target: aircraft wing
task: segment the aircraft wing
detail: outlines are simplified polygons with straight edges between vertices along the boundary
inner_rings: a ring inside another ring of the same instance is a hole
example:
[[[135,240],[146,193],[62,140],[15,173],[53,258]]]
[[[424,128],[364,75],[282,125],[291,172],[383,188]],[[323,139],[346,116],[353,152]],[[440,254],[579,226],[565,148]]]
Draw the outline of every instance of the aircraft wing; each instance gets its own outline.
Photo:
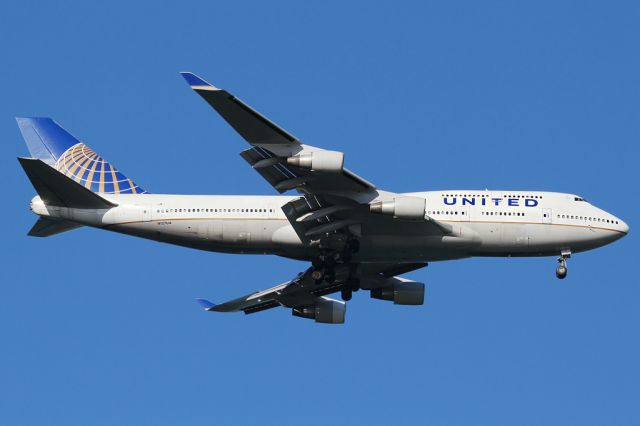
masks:
[[[348,275],[347,270],[336,276],[336,280],[330,284],[326,282],[316,283],[311,276],[313,269],[309,268],[308,270],[300,274],[294,279],[265,290],[255,292],[239,298],[220,304],[216,304],[204,299],[196,299],[206,311],[219,312],[236,312],[240,311],[249,314],[280,306],[291,308],[300,313],[306,312],[304,308],[321,305],[333,305],[344,308],[344,303],[323,296],[337,291],[344,285]],[[340,320],[340,315],[331,317],[331,321],[317,321],[322,322],[340,323],[344,322],[344,309]]]
[[[344,288],[353,288],[354,283],[348,266],[336,269],[335,277],[330,283],[324,280],[314,280],[313,273],[315,268],[310,268],[300,274],[294,279],[265,290],[255,292],[239,298],[220,304],[216,304],[205,299],[196,299],[205,311],[216,312],[236,312],[240,311],[249,314],[273,308],[279,306],[292,309],[292,315],[312,319],[319,323],[344,324],[346,306],[344,302],[329,298],[324,296],[338,291]],[[372,299],[393,300],[395,304],[408,305],[419,305],[423,303],[425,284],[393,276],[394,273],[404,273],[427,266],[423,264],[415,264],[395,265],[391,264],[374,266],[373,269],[367,269],[362,276],[364,280],[357,285],[364,290],[370,290]],[[384,288],[388,291],[385,296]]]
[[[343,153],[329,151],[303,144],[294,136],[274,123],[228,92],[216,87],[190,72],[182,72],[181,74],[190,86],[234,128],[252,147],[242,152],[241,156],[271,184],[280,193],[294,188],[307,193],[338,192],[348,194],[369,193],[375,190],[376,186],[343,167]]]

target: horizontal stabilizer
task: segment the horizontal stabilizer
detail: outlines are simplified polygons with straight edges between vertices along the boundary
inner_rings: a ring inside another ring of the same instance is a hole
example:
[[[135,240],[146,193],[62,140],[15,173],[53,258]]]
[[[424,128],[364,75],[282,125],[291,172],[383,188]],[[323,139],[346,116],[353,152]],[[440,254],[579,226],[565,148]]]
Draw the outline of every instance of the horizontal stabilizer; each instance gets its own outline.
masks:
[[[40,237],[47,237],[68,231],[81,227],[82,225],[75,223],[63,220],[55,220],[44,218],[39,218],[28,233],[29,236]]]
[[[117,205],[112,203],[59,172],[39,159],[27,158],[17,158],[35,189],[40,197],[46,205],[84,209],[108,209]]]

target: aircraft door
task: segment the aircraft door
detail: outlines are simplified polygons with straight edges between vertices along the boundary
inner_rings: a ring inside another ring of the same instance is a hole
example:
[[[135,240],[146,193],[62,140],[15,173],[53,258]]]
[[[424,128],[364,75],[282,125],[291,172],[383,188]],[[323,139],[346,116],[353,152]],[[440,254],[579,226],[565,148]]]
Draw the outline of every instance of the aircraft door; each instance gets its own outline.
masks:
[[[551,209],[545,208],[543,208],[542,211],[542,222],[545,223],[552,223],[552,213]]]

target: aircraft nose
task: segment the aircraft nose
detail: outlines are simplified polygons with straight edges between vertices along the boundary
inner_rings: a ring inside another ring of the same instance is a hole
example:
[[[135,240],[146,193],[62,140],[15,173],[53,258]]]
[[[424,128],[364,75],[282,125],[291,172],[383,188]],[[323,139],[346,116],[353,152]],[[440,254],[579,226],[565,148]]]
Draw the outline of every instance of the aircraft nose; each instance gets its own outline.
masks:
[[[626,222],[619,220],[620,229],[625,235],[628,234],[629,230],[629,227]]]

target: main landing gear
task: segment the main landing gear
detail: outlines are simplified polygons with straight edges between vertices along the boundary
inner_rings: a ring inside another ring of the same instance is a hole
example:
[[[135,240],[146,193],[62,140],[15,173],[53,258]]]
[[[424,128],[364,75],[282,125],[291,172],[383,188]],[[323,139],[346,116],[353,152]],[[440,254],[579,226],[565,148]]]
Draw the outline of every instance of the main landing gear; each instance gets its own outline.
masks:
[[[559,264],[556,269],[556,275],[558,279],[564,279],[567,275],[568,270],[567,267],[567,259],[571,257],[571,252],[568,250],[563,250],[561,253],[560,257],[557,258]]]
[[[329,284],[342,283],[341,295],[343,300],[347,301],[351,299],[353,291],[359,290],[359,284],[356,279],[352,278],[349,263],[351,256],[359,251],[359,242],[356,238],[343,234],[328,234],[321,238],[318,243],[318,256],[312,260],[313,270],[310,277],[318,284],[325,282]]]

